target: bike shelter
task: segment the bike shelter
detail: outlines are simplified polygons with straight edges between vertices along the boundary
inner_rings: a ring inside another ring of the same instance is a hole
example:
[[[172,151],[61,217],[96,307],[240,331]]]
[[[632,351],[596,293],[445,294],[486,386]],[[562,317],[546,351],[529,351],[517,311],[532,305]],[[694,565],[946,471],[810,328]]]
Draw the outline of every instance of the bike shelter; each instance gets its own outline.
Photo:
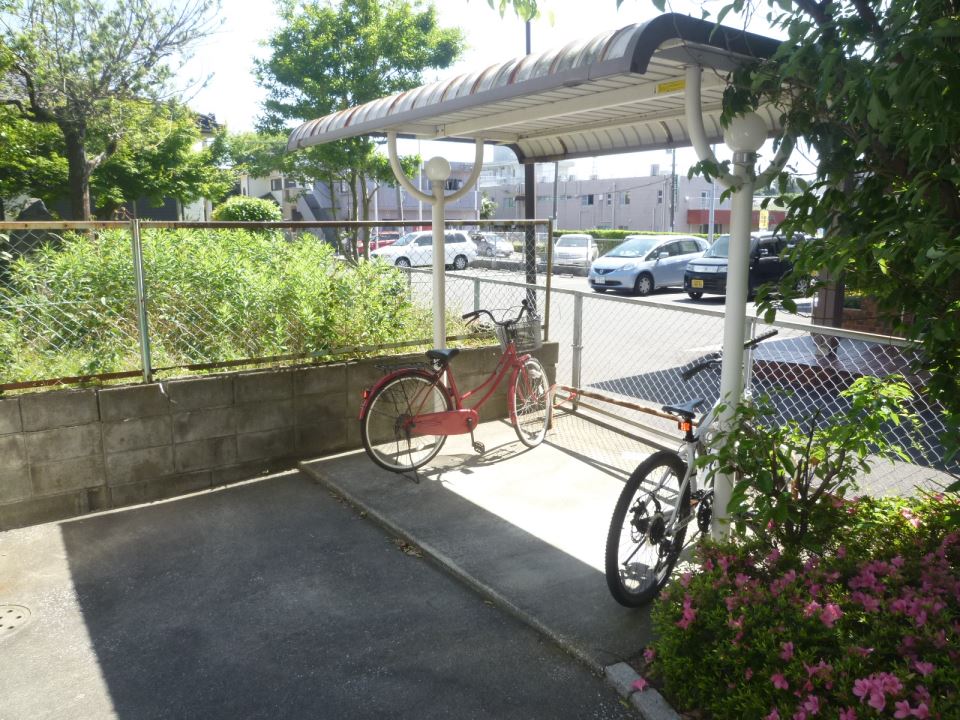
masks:
[[[755,175],[756,152],[767,138],[782,135],[778,112],[770,106],[734,119],[726,130],[721,125],[722,100],[730,73],[739,66],[773,56],[781,41],[673,13],[537,54],[520,57],[305,122],[290,134],[288,151],[361,135],[386,136],[390,162],[399,183],[413,196],[431,205],[434,242],[433,264],[434,342],[437,348],[445,347],[444,205],[468,191],[479,177],[484,143],[507,145],[524,164],[619,153],[693,146],[702,160],[714,159],[709,145],[723,140],[734,151],[733,170],[716,178],[732,193],[731,236],[727,283],[720,398],[740,398],[742,388],[750,229],[754,187],[765,184],[783,167],[794,145],[785,137],[765,173]],[[476,150],[473,172],[460,190],[447,196],[443,188],[451,170],[447,160],[437,156],[427,161],[425,171],[433,186],[431,195],[418,190],[403,173],[396,152],[396,138],[474,142]],[[729,478],[716,484],[714,535],[723,532],[721,515],[732,486]],[[720,425],[732,415],[734,403],[730,403]]]

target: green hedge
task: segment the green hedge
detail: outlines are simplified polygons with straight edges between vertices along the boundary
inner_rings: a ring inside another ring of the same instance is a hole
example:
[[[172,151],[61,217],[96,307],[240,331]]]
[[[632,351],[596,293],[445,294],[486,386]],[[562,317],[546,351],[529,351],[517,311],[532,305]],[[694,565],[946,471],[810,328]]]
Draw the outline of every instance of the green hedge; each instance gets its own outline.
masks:
[[[329,245],[309,233],[288,241],[281,233],[232,230],[146,230],[142,237],[153,366],[160,367],[316,352],[347,346],[384,344],[429,336],[430,310],[409,303],[406,280],[400,271],[376,264],[347,265],[336,260]],[[0,383],[131,370],[140,367],[136,303],[128,232],[119,230],[97,234],[66,234],[57,246],[47,245],[13,262],[0,287]]]

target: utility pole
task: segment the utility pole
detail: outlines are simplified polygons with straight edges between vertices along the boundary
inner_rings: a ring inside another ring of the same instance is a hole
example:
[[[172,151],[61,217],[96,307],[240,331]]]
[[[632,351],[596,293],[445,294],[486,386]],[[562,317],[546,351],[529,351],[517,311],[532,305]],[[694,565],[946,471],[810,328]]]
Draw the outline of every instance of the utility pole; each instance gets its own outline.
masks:
[[[676,162],[676,150],[672,149],[672,164],[670,182],[670,231],[675,232],[675,210],[677,191]]]
[[[536,284],[536,229],[532,223],[525,228],[524,254],[525,258],[525,280],[527,284]],[[535,164],[527,162],[524,166],[524,201],[525,209],[524,216],[528,221],[536,218]],[[531,23],[528,19],[525,23],[525,47],[527,56],[532,53],[531,38]],[[530,305],[534,308],[536,307],[536,292],[530,289],[527,294]]]

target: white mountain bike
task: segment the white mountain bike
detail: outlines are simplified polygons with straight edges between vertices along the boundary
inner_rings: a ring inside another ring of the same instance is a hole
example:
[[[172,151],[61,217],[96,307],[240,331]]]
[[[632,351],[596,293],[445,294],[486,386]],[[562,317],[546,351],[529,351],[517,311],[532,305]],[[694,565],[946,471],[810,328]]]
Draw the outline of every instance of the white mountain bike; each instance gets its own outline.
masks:
[[[695,522],[697,532],[709,532],[712,516],[713,488],[698,487],[696,458],[705,452],[705,442],[718,415],[719,401],[695,423],[694,418],[704,406],[703,398],[695,398],[681,404],[663,406],[663,411],[677,418],[678,428],[684,432],[683,442],[677,451],[657,451],[635,469],[623,488],[614,511],[607,537],[605,559],[605,575],[611,594],[620,604],[630,607],[642,606],[654,598],[667,581],[683,548],[689,526]],[[705,369],[720,367],[722,354],[714,353],[699,360],[681,374],[686,382]],[[773,329],[744,344],[746,351],[778,333]],[[745,368],[751,368],[751,357],[745,357]]]

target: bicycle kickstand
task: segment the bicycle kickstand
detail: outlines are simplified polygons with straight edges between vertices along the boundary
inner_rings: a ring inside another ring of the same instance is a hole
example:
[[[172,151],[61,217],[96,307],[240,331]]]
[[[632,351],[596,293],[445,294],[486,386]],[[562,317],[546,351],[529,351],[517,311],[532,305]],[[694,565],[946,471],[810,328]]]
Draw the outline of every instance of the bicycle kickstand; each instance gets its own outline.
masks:
[[[473,432],[473,428],[472,424],[468,419],[468,426],[470,430],[470,435],[473,449],[477,453],[481,455],[485,453],[485,446],[482,442],[475,440]]]

